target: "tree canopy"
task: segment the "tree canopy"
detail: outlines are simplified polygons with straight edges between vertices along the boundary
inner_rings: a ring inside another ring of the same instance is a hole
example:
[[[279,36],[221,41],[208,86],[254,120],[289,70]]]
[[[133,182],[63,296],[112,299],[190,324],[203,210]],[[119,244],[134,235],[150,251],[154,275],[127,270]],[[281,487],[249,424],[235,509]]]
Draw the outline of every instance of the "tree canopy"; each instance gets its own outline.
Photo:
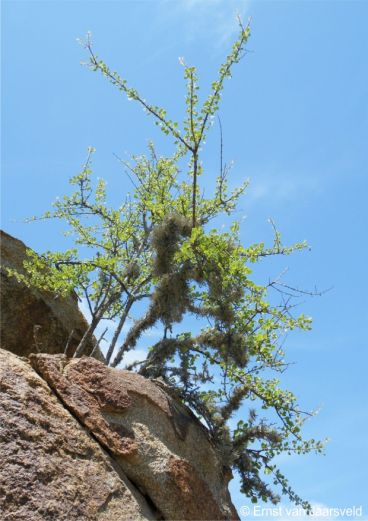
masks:
[[[251,29],[239,20],[239,34],[211,86],[210,95],[200,104],[196,68],[182,62],[186,87],[186,116],[182,124],[170,119],[164,109],[149,103],[117,73],[95,54],[89,34],[83,44],[89,56],[89,69],[99,72],[126,96],[142,106],[163,132],[174,141],[175,151],[171,156],[160,156],[151,141],[147,154],[133,157],[125,165],[134,187],[132,195],[125,198],[117,209],[108,205],[105,180],[94,180],[92,169],[93,147],[89,148],[86,161],[80,173],[69,180],[75,191],[55,201],[52,210],[28,220],[57,218],[67,222],[75,247],[64,252],[47,252],[39,256],[29,249],[25,276],[10,270],[11,274],[26,283],[62,296],[74,290],[87,302],[91,315],[90,325],[76,349],[75,356],[90,355],[90,341],[102,320],[114,319],[116,326],[106,351],[106,363],[114,367],[124,365],[124,355],[138,346],[139,338],[154,326],[162,326],[162,338],[151,346],[145,360],[132,363],[126,367],[150,378],[159,379],[175,393],[177,399],[188,405],[208,428],[225,466],[235,469],[241,476],[241,490],[254,502],[260,499],[277,503],[282,493],[309,511],[310,504],[298,496],[272,459],[281,453],[303,453],[323,451],[323,442],[302,437],[301,429],[304,421],[314,413],[301,410],[294,393],[282,388],[278,377],[287,367],[281,341],[285,331],[311,329],[311,320],[303,314],[295,316],[294,297],[298,296],[298,290],[287,285],[280,279],[261,285],[252,279],[252,267],[266,257],[291,254],[307,247],[304,242],[289,246],[283,244],[280,233],[273,224],[274,242],[268,246],[261,242],[244,246],[239,237],[240,223],[234,220],[226,231],[212,227],[212,221],[220,216],[231,215],[247,183],[232,191],[228,187],[229,167],[222,162],[212,197],[203,196],[201,180],[205,174],[201,156],[207,134],[218,111],[225,82],[245,53]],[[200,333],[187,332],[175,333],[175,326],[189,316],[195,317],[201,325]],[[144,310],[139,318],[130,323],[134,309]],[[275,305],[270,296],[272,290],[281,297]],[[247,406],[250,411],[244,419],[243,412]]]

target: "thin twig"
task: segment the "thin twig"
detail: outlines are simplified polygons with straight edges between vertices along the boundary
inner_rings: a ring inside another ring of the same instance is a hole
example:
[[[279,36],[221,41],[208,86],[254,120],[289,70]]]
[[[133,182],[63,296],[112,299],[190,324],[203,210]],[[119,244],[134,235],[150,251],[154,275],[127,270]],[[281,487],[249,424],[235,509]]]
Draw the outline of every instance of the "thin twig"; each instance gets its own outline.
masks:
[[[74,334],[74,329],[72,329],[68,337],[68,339],[64,350],[64,354],[65,356],[68,352],[70,345],[72,339]]]

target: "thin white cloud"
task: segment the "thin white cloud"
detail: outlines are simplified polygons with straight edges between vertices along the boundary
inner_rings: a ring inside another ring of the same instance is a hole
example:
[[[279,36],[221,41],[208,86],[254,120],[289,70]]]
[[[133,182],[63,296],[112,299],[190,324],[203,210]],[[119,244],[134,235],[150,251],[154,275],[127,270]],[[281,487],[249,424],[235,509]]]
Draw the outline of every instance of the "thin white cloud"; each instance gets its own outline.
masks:
[[[95,331],[94,336],[98,339],[105,331],[107,327],[107,331],[104,335],[104,341],[100,345],[101,351],[104,353],[107,349],[108,344],[109,344],[113,337],[117,324],[116,320],[105,319],[101,320]],[[79,308],[82,313],[86,319],[89,324],[91,321],[91,315],[90,311],[88,307],[87,300],[83,298],[79,303]],[[127,333],[131,326],[133,321],[127,320],[122,329],[122,334]]]
[[[233,37],[239,30],[236,18],[238,14],[245,21],[249,14],[249,8],[250,0],[161,0],[159,4],[161,13],[160,20],[163,23],[167,23],[171,24],[174,20],[178,20],[184,27],[186,36],[189,41],[198,40],[198,37],[205,33],[214,39],[214,47],[219,47]]]
[[[142,337],[145,338],[162,338],[163,334],[163,329],[158,327],[153,327],[142,333]]]
[[[123,367],[128,364],[130,364],[134,362],[141,361],[145,360],[147,356],[147,350],[143,349],[135,349],[137,350],[128,351],[123,358],[121,365],[121,367]]]
[[[99,324],[95,331],[94,335],[97,339],[104,333],[107,327],[107,331],[104,335],[104,341],[102,341],[100,345],[101,351],[105,354],[112,339],[117,326],[117,320],[103,319]],[[139,348],[128,352],[124,357],[120,367],[122,367],[135,361],[143,361],[147,356],[147,349],[143,348]],[[149,344],[155,343],[157,338],[161,338],[163,333],[162,328],[157,327],[153,327],[142,333],[142,339],[147,339]],[[91,320],[91,316],[86,299],[82,299],[79,303],[79,308],[89,324]],[[122,329],[120,340],[129,330],[133,324],[133,320],[127,320]],[[117,345],[120,345],[119,341]]]
[[[257,202],[261,200],[271,200],[282,203],[299,199],[301,194],[319,193],[322,189],[322,184],[317,178],[307,175],[290,175],[277,173],[268,175],[254,176],[247,191],[247,195],[250,200]]]

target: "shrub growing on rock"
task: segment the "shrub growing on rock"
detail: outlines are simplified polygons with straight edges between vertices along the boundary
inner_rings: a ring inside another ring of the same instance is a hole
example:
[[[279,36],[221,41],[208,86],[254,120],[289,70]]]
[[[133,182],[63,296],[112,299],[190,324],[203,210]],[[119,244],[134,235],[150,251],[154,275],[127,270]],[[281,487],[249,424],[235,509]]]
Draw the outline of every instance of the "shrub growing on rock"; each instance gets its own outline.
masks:
[[[134,156],[132,162],[126,165],[135,187],[132,197],[128,196],[117,209],[108,206],[104,179],[94,183],[91,169],[92,147],[81,173],[70,180],[76,191],[55,201],[53,210],[40,217],[66,220],[74,239],[76,248],[62,252],[48,252],[40,256],[30,252],[26,265],[28,276],[12,273],[26,283],[63,295],[74,289],[87,301],[92,318],[88,329],[76,349],[75,356],[89,355],[90,340],[100,322],[106,318],[115,320],[116,328],[106,352],[106,363],[114,367],[120,366],[126,353],[135,348],[142,334],[160,323],[163,337],[150,348],[145,360],[131,364],[129,368],[149,378],[160,379],[205,423],[226,464],[240,473],[242,491],[255,502],[259,499],[279,502],[278,490],[308,510],[310,505],[298,496],[272,460],[279,453],[322,451],[322,442],[302,438],[301,427],[310,414],[301,410],[293,393],[282,389],[277,378],[268,378],[272,371],[280,375],[287,367],[279,339],[285,331],[310,329],[310,319],[303,315],[294,316],[293,298],[299,292],[278,280],[262,285],[253,282],[251,266],[265,257],[291,254],[306,247],[304,242],[285,247],[278,230],[274,227],[274,242],[270,247],[262,243],[243,245],[239,238],[239,222],[233,222],[226,231],[211,228],[210,223],[218,216],[231,214],[247,184],[229,192],[227,181],[229,168],[221,162],[221,169],[212,198],[202,195],[201,186],[203,171],[201,152],[207,133],[218,110],[225,80],[231,76],[233,66],[243,57],[251,29],[240,22],[239,34],[211,87],[210,95],[201,105],[199,101],[196,68],[182,62],[186,84],[186,117],[182,125],[168,118],[165,110],[149,103],[116,72],[112,71],[94,52],[89,35],[83,45],[89,54],[89,68],[98,71],[131,100],[142,106],[164,133],[175,141],[175,153],[169,157],[158,156],[152,142],[147,155]],[[190,315],[199,320],[203,327],[197,335],[190,332],[175,334],[175,325]],[[144,312],[122,336],[132,312],[139,302]],[[239,417],[239,408],[253,402],[247,418],[229,424],[230,419]],[[270,304],[269,292],[275,289],[281,296],[281,303]],[[184,158],[190,159],[185,170],[181,166]]]

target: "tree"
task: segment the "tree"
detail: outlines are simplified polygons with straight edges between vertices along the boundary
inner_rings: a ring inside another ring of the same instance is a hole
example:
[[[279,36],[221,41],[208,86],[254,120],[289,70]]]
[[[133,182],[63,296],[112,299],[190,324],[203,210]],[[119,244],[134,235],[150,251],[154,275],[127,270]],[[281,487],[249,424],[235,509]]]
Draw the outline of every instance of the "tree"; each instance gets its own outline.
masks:
[[[213,196],[209,198],[201,194],[200,181],[203,172],[201,152],[207,133],[218,110],[225,81],[244,54],[251,30],[239,21],[239,34],[211,87],[210,95],[200,107],[196,69],[182,62],[186,84],[186,117],[182,125],[168,118],[165,110],[149,103],[116,72],[112,71],[94,52],[89,35],[83,45],[89,54],[89,68],[100,72],[117,88],[144,108],[166,136],[173,138],[176,153],[169,157],[158,156],[152,142],[147,155],[133,156],[133,162],[125,164],[134,186],[133,197],[127,196],[118,209],[109,207],[104,180],[94,183],[91,166],[94,149],[90,148],[81,173],[70,180],[76,191],[54,202],[54,209],[30,220],[55,218],[66,220],[76,248],[61,252],[48,252],[40,256],[29,250],[25,276],[10,270],[11,274],[26,283],[64,296],[74,289],[87,301],[92,318],[88,329],[79,343],[74,356],[89,355],[90,341],[101,319],[115,319],[116,328],[106,354],[106,363],[114,367],[120,365],[128,351],[134,349],[143,333],[158,323],[162,324],[162,338],[151,347],[144,361],[132,363],[128,368],[150,378],[161,379],[181,401],[187,404],[206,425],[226,466],[234,468],[241,475],[242,491],[255,503],[259,498],[277,503],[280,498],[271,485],[307,510],[311,507],[295,493],[284,476],[272,461],[281,452],[293,453],[322,452],[323,445],[320,441],[303,439],[301,432],[302,423],[313,414],[301,410],[293,393],[281,388],[278,379],[265,377],[272,372],[281,373],[288,367],[279,341],[283,332],[297,329],[310,330],[310,319],[304,315],[294,316],[294,300],[299,291],[277,279],[262,286],[253,282],[251,266],[267,256],[286,255],[305,248],[306,243],[283,246],[280,233],[274,225],[274,243],[269,248],[262,243],[243,246],[239,238],[239,223],[234,221],[226,232],[209,228],[210,223],[216,216],[232,213],[247,184],[229,192],[227,181],[229,168],[222,164],[222,142],[221,147],[221,169]],[[199,334],[185,333],[175,334],[174,327],[190,314],[204,324]],[[255,408],[250,408],[248,419],[239,419],[235,428],[230,427],[229,420],[238,413],[241,406],[252,401],[268,417],[259,419]],[[138,302],[144,311],[120,341],[124,326]],[[273,289],[281,295],[281,302],[271,305],[269,295]],[[185,172],[180,167],[182,160],[190,158]]]

